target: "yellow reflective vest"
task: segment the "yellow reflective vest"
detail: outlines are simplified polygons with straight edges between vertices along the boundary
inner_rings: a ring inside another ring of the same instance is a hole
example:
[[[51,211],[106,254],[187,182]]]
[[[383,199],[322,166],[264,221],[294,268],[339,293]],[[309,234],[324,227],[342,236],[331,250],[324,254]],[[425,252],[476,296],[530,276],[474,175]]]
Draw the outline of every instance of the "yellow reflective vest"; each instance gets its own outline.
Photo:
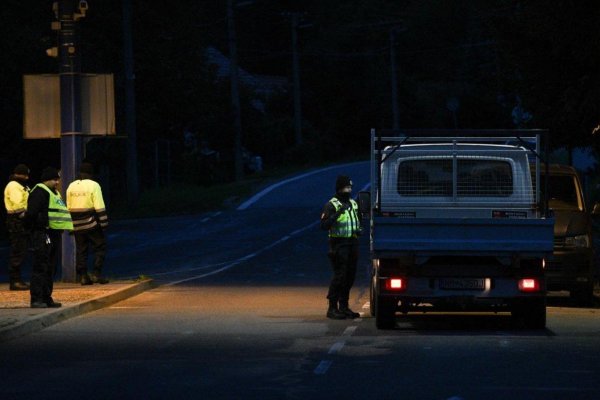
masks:
[[[29,194],[29,188],[25,186],[14,180],[12,180],[6,185],[4,192],[4,202],[8,215],[15,214],[20,214],[26,210],[27,206],[27,202]]]
[[[34,188],[38,187],[48,192],[49,194],[48,219],[48,228],[56,230],[73,230],[73,225],[70,214],[66,206],[59,193],[56,193],[43,184],[37,184]]]
[[[352,207],[351,210],[346,210],[340,214],[335,223],[331,227],[329,231],[329,237],[346,238],[354,238],[358,237],[358,232],[360,229],[360,221],[358,215],[358,204],[353,199],[349,199]],[[344,205],[335,197],[330,200],[335,208],[336,212]]]
[[[103,229],[108,226],[108,218],[104,202],[100,185],[96,182],[90,179],[80,179],[72,182],[67,189],[66,196],[67,206],[72,216],[75,232],[83,232],[94,228],[99,225]]]

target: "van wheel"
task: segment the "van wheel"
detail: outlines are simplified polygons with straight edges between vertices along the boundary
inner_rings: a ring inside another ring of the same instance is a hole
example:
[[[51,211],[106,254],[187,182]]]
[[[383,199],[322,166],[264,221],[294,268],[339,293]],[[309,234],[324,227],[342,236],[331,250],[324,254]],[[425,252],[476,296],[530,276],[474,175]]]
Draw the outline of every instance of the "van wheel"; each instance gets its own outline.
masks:
[[[395,324],[395,318],[396,304],[394,300],[378,297],[375,306],[375,311],[376,327],[379,329],[390,329],[394,328]]]
[[[524,299],[516,301],[513,305],[511,312],[514,323],[519,327],[531,329],[544,329],[546,326],[546,298],[535,298],[533,299]]]

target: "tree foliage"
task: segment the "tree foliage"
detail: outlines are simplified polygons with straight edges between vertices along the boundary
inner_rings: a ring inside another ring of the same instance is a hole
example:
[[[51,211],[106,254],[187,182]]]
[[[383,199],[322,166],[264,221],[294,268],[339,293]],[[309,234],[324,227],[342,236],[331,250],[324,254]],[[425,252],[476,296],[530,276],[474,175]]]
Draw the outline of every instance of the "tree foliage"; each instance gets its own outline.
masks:
[[[551,129],[554,145],[578,146],[592,143],[591,131],[599,122],[600,30],[596,29],[600,9],[592,0],[568,1],[459,0],[441,2],[436,0],[365,0],[293,1],[255,0],[250,6],[235,8],[239,66],[252,74],[286,77],[291,83],[292,71],[291,25],[290,12],[299,13],[301,22],[298,30],[302,97],[304,147],[294,147],[292,87],[267,99],[264,113],[251,106],[256,96],[249,87],[242,90],[242,122],[245,148],[262,155],[267,166],[295,161],[323,160],[365,152],[369,128],[392,126],[391,94],[390,31],[396,29],[400,126],[414,128],[450,127],[473,128],[514,128],[511,112],[518,98],[534,118],[525,126]],[[175,142],[173,158],[181,145],[184,129],[192,129],[223,154],[224,163],[230,162],[233,132],[228,80],[215,77],[214,66],[207,65],[203,50],[210,45],[228,55],[226,2],[184,0],[168,3],[135,0],[133,21],[138,133],[141,161],[151,172],[156,139]],[[3,60],[1,111],[5,127],[1,140],[3,158],[22,158],[38,152],[44,154],[47,144],[23,142],[21,76],[25,73],[56,73],[56,60],[45,56],[45,48],[55,45],[56,35],[50,28],[52,1],[5,0],[1,41]],[[118,132],[123,133],[123,94],[122,2],[118,0],[89,1],[88,15],[79,22],[83,71],[115,73]],[[112,151],[123,142],[91,146],[102,150],[101,155],[123,164],[124,151]],[[459,109],[453,114],[448,108],[449,99],[458,99]]]

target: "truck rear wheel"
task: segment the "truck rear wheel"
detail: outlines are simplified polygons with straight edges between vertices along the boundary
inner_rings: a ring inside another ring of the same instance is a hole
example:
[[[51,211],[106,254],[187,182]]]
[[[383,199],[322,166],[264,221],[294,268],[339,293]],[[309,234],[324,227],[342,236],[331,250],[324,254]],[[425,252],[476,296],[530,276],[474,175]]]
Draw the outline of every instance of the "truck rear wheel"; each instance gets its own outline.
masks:
[[[376,279],[374,275],[371,279],[370,292],[370,315],[374,318],[376,314],[377,296],[374,294],[376,293],[376,289],[375,285],[376,283]]]
[[[390,329],[394,328],[395,324],[395,319],[396,301],[385,298],[375,296],[376,300],[375,307],[375,311],[376,327],[379,329]]]
[[[532,329],[544,329],[546,326],[546,298],[534,298],[532,299],[523,299],[516,302],[513,306],[511,312],[513,319],[517,326]]]

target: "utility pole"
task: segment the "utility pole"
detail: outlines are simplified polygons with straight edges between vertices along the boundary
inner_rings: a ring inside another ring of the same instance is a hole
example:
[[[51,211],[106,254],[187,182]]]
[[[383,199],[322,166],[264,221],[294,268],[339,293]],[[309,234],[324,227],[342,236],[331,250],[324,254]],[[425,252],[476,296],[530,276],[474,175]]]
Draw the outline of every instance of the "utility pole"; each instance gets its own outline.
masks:
[[[127,137],[127,195],[129,204],[136,204],[139,192],[138,178],[137,159],[136,115],[135,112],[135,82],[132,33],[132,7],[131,0],[123,0],[123,37],[125,81],[125,130]]]
[[[297,146],[301,145],[303,141],[302,136],[302,117],[301,104],[300,79],[298,45],[298,36],[297,32],[299,23],[299,13],[291,13],[292,29],[292,44],[293,66],[293,86],[294,108],[294,118],[295,140],[296,147]]]
[[[88,7],[85,1],[78,1],[78,12],[75,11],[75,0],[59,0],[54,6],[59,25],[57,26],[59,33],[58,48],[60,92],[61,136],[61,172],[62,194],[64,199],[67,186],[75,179],[77,170],[82,161],[82,136],[81,129],[82,125],[81,110],[81,60],[77,29],[77,21],[84,16]],[[76,278],[75,263],[75,247],[73,237],[64,232],[62,243],[62,280],[74,282]]]
[[[398,97],[397,67],[396,60],[396,53],[395,46],[397,29],[398,28],[394,27],[390,29],[390,53],[391,75],[392,110],[393,120],[393,130],[399,130],[400,125],[399,122]]]
[[[242,141],[241,113],[239,87],[239,81],[237,59],[237,51],[234,12],[234,0],[227,0],[228,33],[230,65],[230,81],[231,95],[234,129],[234,145],[235,181],[240,181],[243,177]]]

